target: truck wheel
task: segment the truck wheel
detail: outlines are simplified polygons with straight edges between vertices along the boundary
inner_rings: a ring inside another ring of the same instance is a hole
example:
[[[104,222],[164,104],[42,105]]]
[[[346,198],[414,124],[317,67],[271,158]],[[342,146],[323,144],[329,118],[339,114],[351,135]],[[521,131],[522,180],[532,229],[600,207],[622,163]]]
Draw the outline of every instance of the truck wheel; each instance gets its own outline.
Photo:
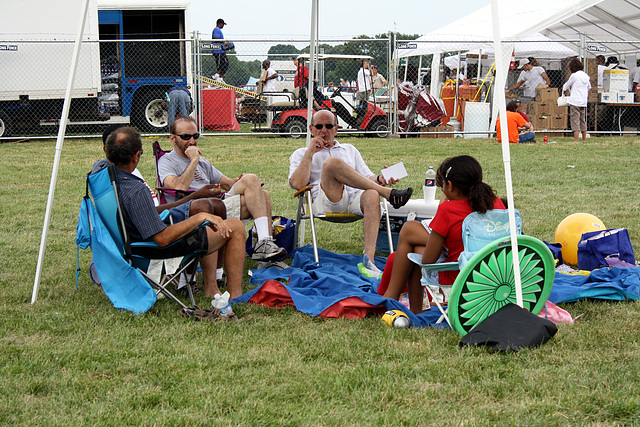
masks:
[[[288,120],[284,126],[283,131],[288,137],[296,139],[300,138],[304,135],[306,135],[306,123],[300,119],[296,118]]]
[[[164,94],[163,90],[151,90],[143,93],[138,97],[136,97],[133,104],[132,119],[134,125],[142,132],[148,132],[153,133],[167,131],[168,117],[167,111],[162,106]]]
[[[387,138],[388,134],[389,127],[388,126],[386,117],[377,117],[372,120],[367,129],[369,131],[378,132],[374,135],[380,138]]]
[[[1,111],[0,112],[0,137],[5,137],[10,135],[11,131],[11,124],[9,118],[7,114]]]

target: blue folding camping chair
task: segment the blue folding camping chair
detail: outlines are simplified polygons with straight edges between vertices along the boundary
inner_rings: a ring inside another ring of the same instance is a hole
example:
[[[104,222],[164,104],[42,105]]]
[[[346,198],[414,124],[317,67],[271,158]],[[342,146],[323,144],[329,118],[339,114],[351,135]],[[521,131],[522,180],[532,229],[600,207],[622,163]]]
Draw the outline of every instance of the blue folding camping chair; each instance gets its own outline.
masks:
[[[127,233],[121,208],[119,203],[117,175],[113,164],[109,164],[106,168],[87,176],[86,180],[87,186],[87,197],[90,192],[96,212],[101,220],[115,244],[120,254],[127,262],[141,273],[151,287],[159,291],[165,296],[179,304],[185,314],[190,315],[196,307],[193,295],[192,285],[195,281],[195,269],[201,257],[206,254],[206,250],[200,250],[183,257],[178,269],[169,280],[163,283],[159,283],[153,279],[146,273],[151,259],[136,254],[136,249],[156,249],[160,248],[155,242],[131,242]],[[188,274],[187,287],[191,308],[186,305],[167,289],[170,284],[176,284],[180,275],[189,269],[194,273]],[[184,239],[188,239],[200,229],[207,226],[210,222],[204,222],[195,230],[167,247],[176,244]],[[97,257],[94,261],[97,267],[101,260]],[[121,286],[127,286],[127,283],[121,283]],[[101,277],[101,283],[106,279]]]
[[[422,264],[422,254],[412,253],[407,255],[410,260],[422,267],[423,275],[421,282],[435,302],[442,315],[438,322],[446,320],[450,327],[464,337],[473,327],[508,303],[515,303],[515,281],[512,261],[509,219],[507,210],[490,210],[483,214],[475,212],[466,217],[462,225],[462,235],[464,250],[456,262],[429,264]],[[516,210],[516,223],[523,301],[524,308],[537,315],[545,304],[551,291],[555,274],[553,255],[543,242],[533,237],[521,235],[522,223],[520,213]],[[452,286],[444,286],[429,280],[429,271],[452,271],[461,270]],[[445,310],[430,286],[444,290],[449,296]]]

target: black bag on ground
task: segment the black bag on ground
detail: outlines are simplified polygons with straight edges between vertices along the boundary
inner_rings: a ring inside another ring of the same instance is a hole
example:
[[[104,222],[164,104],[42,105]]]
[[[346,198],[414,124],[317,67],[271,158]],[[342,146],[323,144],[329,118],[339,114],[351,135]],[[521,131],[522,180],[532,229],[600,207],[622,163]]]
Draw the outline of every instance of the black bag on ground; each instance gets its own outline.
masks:
[[[460,346],[469,345],[482,346],[492,351],[518,351],[523,348],[539,346],[552,338],[557,333],[557,327],[553,322],[537,316],[515,304],[508,304],[479,323],[466,335],[460,340]]]

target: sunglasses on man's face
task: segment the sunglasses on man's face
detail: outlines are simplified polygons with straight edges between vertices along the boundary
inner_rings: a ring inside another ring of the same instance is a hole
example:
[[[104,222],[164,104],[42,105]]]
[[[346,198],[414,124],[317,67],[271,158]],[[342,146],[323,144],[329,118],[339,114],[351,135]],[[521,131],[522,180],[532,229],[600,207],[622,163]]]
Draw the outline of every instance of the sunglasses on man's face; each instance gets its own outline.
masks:
[[[317,125],[313,125],[317,130],[321,130],[323,127],[329,130],[333,129],[335,125],[333,124],[315,124]]]
[[[189,141],[192,137],[194,140],[198,140],[200,136],[199,132],[194,134],[174,134],[179,137],[183,140],[185,141]]]

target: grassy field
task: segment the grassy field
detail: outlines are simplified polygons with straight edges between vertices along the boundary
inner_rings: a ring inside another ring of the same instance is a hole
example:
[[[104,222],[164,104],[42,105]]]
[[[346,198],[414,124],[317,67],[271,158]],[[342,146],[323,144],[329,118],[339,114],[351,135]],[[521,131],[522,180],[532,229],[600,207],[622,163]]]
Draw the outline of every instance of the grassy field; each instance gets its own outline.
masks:
[[[63,425],[486,425],[640,425],[640,308],[638,303],[584,302],[563,306],[574,315],[584,314],[574,325],[561,325],[555,338],[541,348],[505,355],[458,347],[459,337],[451,330],[395,329],[384,326],[377,317],[355,320],[311,318],[292,309],[275,310],[251,305],[234,307],[241,320],[232,324],[196,323],[179,316],[175,305],[163,299],[142,317],[115,310],[87,273],[90,251],[81,252],[80,290],[75,290],[75,230],[79,205],[85,190],[84,177],[95,160],[104,155],[98,139],[66,141],[63,151],[38,303],[30,302],[55,146],[52,140],[0,145],[0,255],[4,263],[0,273],[0,424]],[[640,144],[633,138],[592,138],[583,144],[559,137],[556,144],[511,145],[515,203],[522,213],[526,233],[551,242],[557,224],[570,213],[587,212],[597,216],[609,227],[628,227],[634,247],[639,248],[640,170],[637,164]],[[470,153],[482,163],[487,181],[503,196],[505,192],[503,161],[500,146],[492,140],[344,138],[359,147],[372,171],[403,160],[410,175],[403,182],[420,190],[428,165],[436,166],[447,156]],[[225,138],[208,136],[200,144],[206,157],[230,177],[247,171],[258,174],[272,195],[275,213],[293,217],[295,203],[287,183],[288,157],[302,142],[281,138]],[[318,223],[321,247],[341,253],[362,253],[361,224],[333,225]],[[144,154],[140,169],[149,181],[155,176],[151,154]],[[151,139],[145,139],[145,153],[151,153]],[[159,139],[164,148],[171,146],[167,138]],[[199,305],[208,306],[208,301],[200,296]]]

